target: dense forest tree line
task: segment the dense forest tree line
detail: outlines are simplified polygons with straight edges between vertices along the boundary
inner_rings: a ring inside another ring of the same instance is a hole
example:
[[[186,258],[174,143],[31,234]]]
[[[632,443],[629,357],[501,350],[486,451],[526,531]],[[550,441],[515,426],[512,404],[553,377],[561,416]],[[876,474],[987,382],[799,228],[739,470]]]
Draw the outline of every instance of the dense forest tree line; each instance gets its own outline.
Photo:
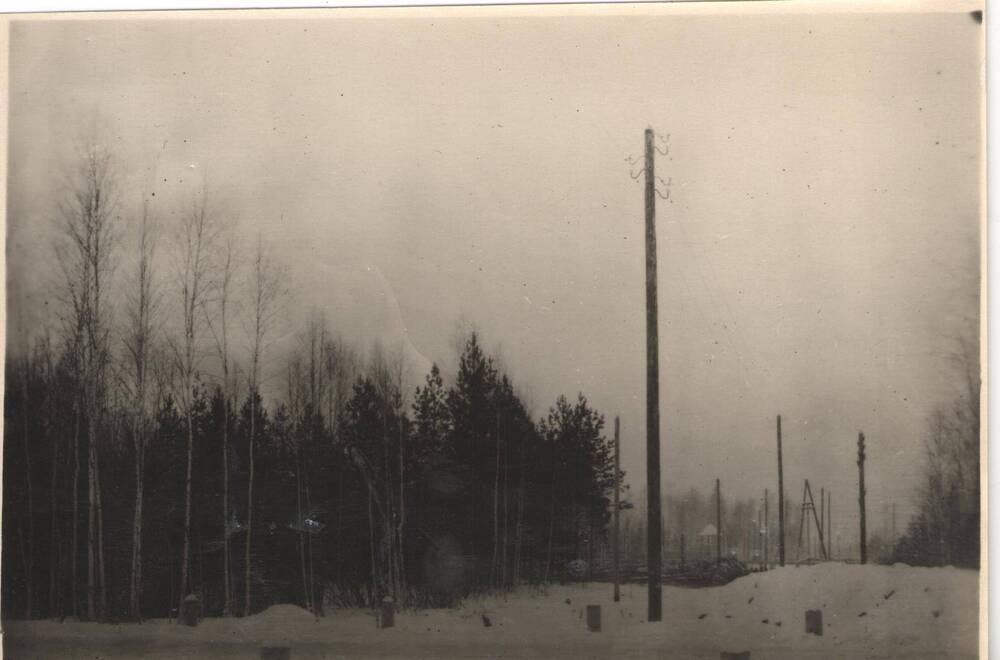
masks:
[[[717,530],[717,511],[715,490],[702,490],[692,487],[683,492],[664,495],[661,507],[663,518],[663,555],[667,565],[679,566],[683,555],[684,560],[714,560],[717,550],[714,537],[710,541],[700,536],[710,525],[712,530]],[[722,538],[720,546],[723,557],[733,556],[747,563],[762,561],[764,544],[768,543],[770,560],[777,561],[778,527],[777,504],[772,494],[770,501],[770,513],[765,526],[763,497],[757,499],[728,496],[723,492],[720,506]],[[638,507],[625,513],[622,518],[622,557],[626,565],[640,566],[646,561],[646,517],[644,498],[640,497]],[[790,502],[786,502],[786,517],[791,522],[793,508]],[[798,529],[797,525],[787,531],[793,543]]]
[[[980,386],[978,344],[963,344],[954,356],[958,371],[963,377],[963,390],[950,405],[940,407],[930,416],[925,443],[924,483],[919,486],[916,498],[918,513],[909,524],[905,533],[886,556],[888,561],[897,561],[915,565],[951,565],[977,569],[980,564]]]
[[[602,417],[581,394],[574,401],[560,397],[540,421],[533,418],[510,377],[472,331],[463,337],[455,376],[446,380],[435,364],[415,391],[404,385],[405,359],[376,344],[363,351],[339,337],[318,312],[300,327],[280,330],[296,337],[294,350],[276,350],[273,344],[289,300],[281,270],[260,238],[246,254],[205,193],[181,213],[158,213],[150,193],[131,206],[123,201],[114,157],[104,149],[83,149],[57,210],[58,323],[32,329],[28,348],[7,355],[6,375],[2,550],[2,594],[5,617],[67,617],[103,621],[175,616],[186,596],[196,595],[209,615],[247,615],[279,602],[296,603],[318,614],[328,606],[372,604],[386,597],[413,606],[450,603],[466,593],[564,577],[566,564],[607,534],[614,479],[612,453]]]

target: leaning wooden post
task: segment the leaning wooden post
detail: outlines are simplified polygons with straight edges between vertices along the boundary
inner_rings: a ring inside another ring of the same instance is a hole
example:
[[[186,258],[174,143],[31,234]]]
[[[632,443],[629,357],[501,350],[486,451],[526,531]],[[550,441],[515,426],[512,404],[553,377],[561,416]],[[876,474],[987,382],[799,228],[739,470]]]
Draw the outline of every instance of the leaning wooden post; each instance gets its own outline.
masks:
[[[866,531],[866,515],[865,498],[866,494],[864,480],[865,443],[864,433],[859,433],[858,438],[858,456],[857,463],[859,470],[859,500],[860,522],[859,540],[860,548],[860,560],[861,564],[867,564]]]
[[[614,499],[613,522],[614,526],[613,537],[614,588],[613,597],[614,602],[620,602],[620,577],[619,532],[619,518],[620,462],[620,439],[619,432],[620,428],[619,417],[616,416],[614,422]]]
[[[783,481],[782,447],[781,416],[777,415],[777,446],[778,468],[778,502],[779,524],[779,565],[784,567],[786,558],[785,545],[785,509]]]
[[[807,479],[805,482],[805,491],[808,495],[808,509],[813,513],[813,522],[815,523],[817,530],[818,541],[822,555],[824,560],[829,559],[827,548],[824,538],[824,526],[821,518],[817,514],[813,495]],[[825,505],[821,499],[821,512]],[[823,491],[821,490],[821,496]]]

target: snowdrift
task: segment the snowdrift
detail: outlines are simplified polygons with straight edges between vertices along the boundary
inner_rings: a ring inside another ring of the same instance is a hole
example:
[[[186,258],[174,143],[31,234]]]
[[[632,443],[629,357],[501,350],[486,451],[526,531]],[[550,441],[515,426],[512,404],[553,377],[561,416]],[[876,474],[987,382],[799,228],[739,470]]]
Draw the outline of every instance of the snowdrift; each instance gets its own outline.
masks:
[[[646,589],[640,585],[623,585],[621,602],[613,603],[610,583],[522,589],[505,596],[471,598],[455,609],[399,612],[394,629],[377,630],[371,611],[336,611],[319,620],[297,606],[279,605],[244,619],[207,619],[194,629],[164,621],[122,625],[38,621],[5,623],[5,655],[17,658],[99,657],[104,658],[214,658],[259,657],[260,645],[290,645],[293,658],[353,657],[412,658],[464,657],[577,658],[720,658],[720,652],[750,651],[752,659],[869,658],[976,658],[978,651],[978,572],[951,568],[926,568],[847,565],[830,562],[811,566],[787,567],[741,577],[724,586],[707,588],[664,587],[663,622],[645,623]],[[805,610],[822,611],[823,636],[805,634]],[[586,631],[586,605],[602,606],[602,632]]]

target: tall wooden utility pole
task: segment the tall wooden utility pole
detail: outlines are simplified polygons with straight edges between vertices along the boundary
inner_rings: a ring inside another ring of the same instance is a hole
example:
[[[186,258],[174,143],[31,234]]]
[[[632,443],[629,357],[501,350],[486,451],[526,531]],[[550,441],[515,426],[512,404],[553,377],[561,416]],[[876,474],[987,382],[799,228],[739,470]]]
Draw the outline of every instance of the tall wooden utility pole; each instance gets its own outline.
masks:
[[[765,570],[769,569],[768,558],[769,527],[768,520],[768,491],[765,487],[764,498],[764,528],[763,551],[763,561]]]
[[[652,128],[646,128],[645,133],[645,198],[646,310],[647,352],[646,360],[647,382],[647,554],[648,570],[648,622],[662,621],[661,566],[662,561],[661,536],[659,401],[658,325],[657,300],[655,213],[654,134]]]
[[[717,565],[721,563],[721,540],[722,536],[721,513],[721,496],[720,481],[717,477],[716,482],[716,510],[717,528],[716,543]]]
[[[867,564],[866,531],[866,515],[865,498],[866,494],[864,482],[865,442],[864,434],[859,432],[858,439],[858,456],[857,463],[859,470],[859,499],[860,521],[859,541],[860,549],[860,560],[861,564]]]
[[[620,587],[619,540],[620,536],[619,527],[619,495],[620,485],[619,481],[620,469],[620,448],[619,425],[619,419],[616,415],[614,423],[614,499],[613,522],[614,526],[613,549],[614,577],[614,592],[613,594],[614,602],[620,602]]]
[[[783,480],[782,445],[781,416],[777,415],[777,446],[778,468],[778,502],[779,524],[779,566],[785,566],[785,510]]]

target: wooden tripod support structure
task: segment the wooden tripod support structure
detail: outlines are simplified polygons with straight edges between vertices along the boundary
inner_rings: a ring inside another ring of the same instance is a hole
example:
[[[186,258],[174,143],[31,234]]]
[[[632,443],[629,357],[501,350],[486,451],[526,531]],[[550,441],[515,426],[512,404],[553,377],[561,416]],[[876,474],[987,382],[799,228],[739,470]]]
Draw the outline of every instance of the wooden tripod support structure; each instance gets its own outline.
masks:
[[[801,507],[798,542],[796,556],[797,560],[801,554],[803,529],[809,524],[815,524],[818,533],[818,537],[822,554],[824,560],[828,560],[829,557],[824,539],[823,529],[817,514],[814,500],[808,480],[807,478],[804,484],[803,499]],[[807,516],[808,518],[811,511],[812,522],[807,522]]]

